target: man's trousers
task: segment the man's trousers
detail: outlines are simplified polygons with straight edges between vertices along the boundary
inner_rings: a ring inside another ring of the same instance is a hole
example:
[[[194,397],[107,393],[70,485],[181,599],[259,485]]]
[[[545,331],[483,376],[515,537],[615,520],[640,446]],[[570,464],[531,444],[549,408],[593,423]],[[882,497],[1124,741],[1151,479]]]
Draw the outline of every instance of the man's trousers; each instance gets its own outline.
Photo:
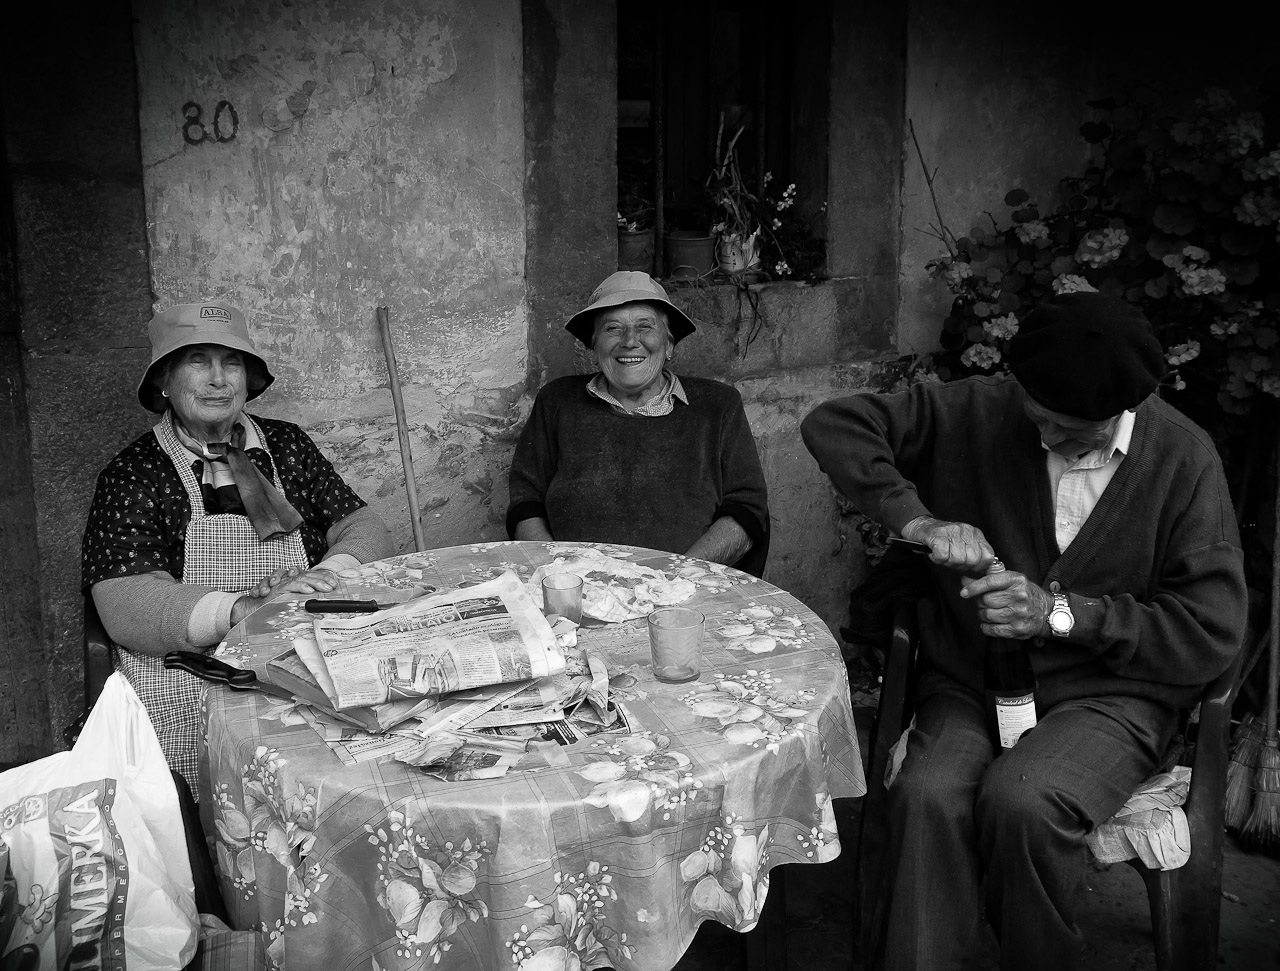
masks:
[[[1076,904],[1088,856],[1084,835],[1113,815],[1159,763],[1177,718],[1174,712],[1144,699],[1117,696],[1065,702],[1041,717],[1039,724],[999,757],[988,731],[982,696],[949,680],[941,685],[931,678],[934,689],[919,702],[904,764],[889,793],[889,866],[892,881],[886,949],[886,969],[958,969],[974,946],[983,912],[1000,939],[1004,971],[1073,969],[1079,963],[1083,941],[1075,923]]]

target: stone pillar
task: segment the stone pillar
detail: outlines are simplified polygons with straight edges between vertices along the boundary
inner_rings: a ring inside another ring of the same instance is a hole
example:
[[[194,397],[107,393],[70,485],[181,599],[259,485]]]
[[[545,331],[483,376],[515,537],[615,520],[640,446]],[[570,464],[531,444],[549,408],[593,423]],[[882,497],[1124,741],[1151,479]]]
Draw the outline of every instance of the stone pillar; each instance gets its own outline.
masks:
[[[83,707],[79,544],[97,473],[109,458],[150,424],[134,398],[134,388],[147,361],[145,326],[151,312],[138,139],[138,111],[129,7],[118,0],[106,2],[24,6],[23,15],[5,26],[13,32],[0,63],[5,149],[14,219],[13,244],[29,430],[12,428],[21,412],[2,415],[4,443],[30,441],[30,475],[34,498],[24,526],[39,545],[24,570],[38,584],[42,607],[39,626],[26,626],[29,638],[21,652],[22,677],[12,680],[0,674],[0,704],[17,704],[34,741],[19,753],[29,758],[60,746],[60,731]],[[0,747],[15,737],[0,719]],[[0,763],[14,755],[12,748],[0,752]],[[15,461],[6,448],[4,462],[12,469]]]

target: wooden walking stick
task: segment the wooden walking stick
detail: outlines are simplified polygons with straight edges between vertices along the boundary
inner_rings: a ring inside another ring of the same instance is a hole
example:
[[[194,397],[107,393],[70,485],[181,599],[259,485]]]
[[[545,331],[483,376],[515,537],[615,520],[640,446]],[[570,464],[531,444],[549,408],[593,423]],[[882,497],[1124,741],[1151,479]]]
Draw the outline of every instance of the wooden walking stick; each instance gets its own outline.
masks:
[[[389,384],[392,395],[402,461],[406,481],[409,510],[416,551],[424,551],[426,547],[420,516],[411,448],[405,411],[391,335],[388,308],[380,306],[375,309],[389,375]]]

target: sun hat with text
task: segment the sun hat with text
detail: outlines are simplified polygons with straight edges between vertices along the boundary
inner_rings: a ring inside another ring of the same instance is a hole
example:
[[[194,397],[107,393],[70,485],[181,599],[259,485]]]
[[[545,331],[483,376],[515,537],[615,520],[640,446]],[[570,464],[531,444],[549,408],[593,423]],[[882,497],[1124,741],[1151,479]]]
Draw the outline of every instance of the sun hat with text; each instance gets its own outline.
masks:
[[[153,357],[139,384],[137,393],[140,403],[150,411],[160,413],[166,410],[167,404],[156,382],[163,360],[184,347],[199,344],[213,344],[239,351],[246,356],[247,384],[247,400],[253,400],[270,386],[274,378],[249,335],[246,319],[242,312],[223,301],[212,300],[199,303],[174,305],[154,316],[148,325]]]
[[[673,344],[696,331],[695,323],[681,309],[671,302],[664,288],[648,274],[641,271],[617,271],[600,283],[591,294],[588,305],[571,317],[564,328],[590,349],[593,341],[595,316],[598,311],[632,302],[660,303],[666,310]]]
[[[1029,396],[1045,408],[1068,416],[1093,421],[1104,421],[1138,405],[1155,390],[1167,372],[1163,349],[1142,311],[1126,301],[1097,292],[1074,292],[1052,296],[1038,304],[1021,323],[1009,346],[1009,368]]]

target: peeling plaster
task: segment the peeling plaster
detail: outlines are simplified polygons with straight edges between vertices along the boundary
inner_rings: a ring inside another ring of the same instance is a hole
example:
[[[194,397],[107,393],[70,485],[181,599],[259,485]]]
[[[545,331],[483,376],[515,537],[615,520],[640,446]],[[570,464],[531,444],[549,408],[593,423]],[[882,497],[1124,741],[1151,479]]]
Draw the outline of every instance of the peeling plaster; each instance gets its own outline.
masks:
[[[528,312],[524,284],[524,183],[520,11],[517,0],[428,0],[424,2],[329,0],[280,6],[240,0],[207,3],[137,0],[140,114],[152,276],[158,306],[215,295],[240,305],[278,381],[253,410],[299,422],[400,537],[410,535],[388,374],[374,311],[388,306],[427,530],[468,542],[493,527],[495,493],[501,491],[526,377]]]

